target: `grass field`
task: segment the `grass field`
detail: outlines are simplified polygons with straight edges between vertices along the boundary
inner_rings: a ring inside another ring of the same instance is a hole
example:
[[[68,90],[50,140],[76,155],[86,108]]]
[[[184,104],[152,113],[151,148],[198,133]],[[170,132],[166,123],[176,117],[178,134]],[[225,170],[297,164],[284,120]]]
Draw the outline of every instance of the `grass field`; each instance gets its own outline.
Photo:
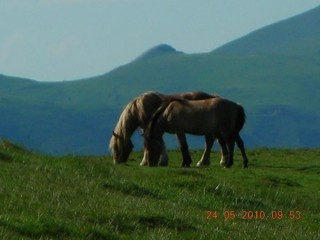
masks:
[[[240,155],[236,151],[234,167],[230,169],[221,168],[218,164],[220,155],[213,152],[211,168],[196,168],[184,169],[180,168],[180,153],[176,151],[169,151],[170,160],[169,167],[150,168],[138,166],[143,153],[135,151],[126,165],[113,165],[110,156],[75,156],[53,157],[31,152],[7,141],[1,141],[0,148],[0,239],[7,239],[319,239],[320,213],[320,190],[319,186],[320,166],[320,149],[281,150],[271,149],[256,149],[248,150],[249,161],[249,169],[243,169]],[[201,151],[193,151],[194,163],[201,155]]]

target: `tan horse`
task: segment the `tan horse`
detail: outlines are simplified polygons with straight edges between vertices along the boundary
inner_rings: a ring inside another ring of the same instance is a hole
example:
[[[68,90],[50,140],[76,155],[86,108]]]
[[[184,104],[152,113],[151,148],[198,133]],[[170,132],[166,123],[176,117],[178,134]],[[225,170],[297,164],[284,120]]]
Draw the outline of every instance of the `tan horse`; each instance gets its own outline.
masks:
[[[137,97],[127,104],[120,116],[110,140],[109,147],[112,151],[114,163],[126,162],[133,147],[133,145],[130,139],[135,130],[139,127],[145,129],[148,125],[153,115],[161,105],[167,104],[176,99],[190,99],[188,100],[207,99],[214,98],[214,96],[203,92],[193,92],[170,95],[166,95],[155,92],[147,92]],[[183,165],[188,166],[191,162],[191,158],[188,149],[188,145],[184,134],[178,134],[177,136],[179,141],[181,150],[183,154]],[[168,165],[168,157],[163,143],[163,146],[159,165]],[[221,163],[224,163],[227,156],[227,151],[225,145],[221,145],[222,153]],[[147,165],[146,156],[146,152],[144,152],[144,157],[140,164],[141,165]]]
[[[248,159],[246,155],[243,142],[239,134],[245,122],[245,113],[242,106],[226,99],[217,97],[209,99],[195,101],[179,100],[173,101],[168,104],[163,104],[157,111],[150,122],[148,127],[145,131],[145,143],[146,155],[149,166],[153,166],[157,165],[158,160],[163,148],[163,142],[162,137],[165,132],[181,135],[187,134],[200,135],[204,135],[206,139],[206,148],[197,166],[209,165],[210,157],[210,152],[215,138],[221,139],[226,143],[228,155],[227,161],[224,163],[225,167],[231,167],[233,163],[233,157],[234,145],[236,141],[242,153],[243,159],[243,166],[246,168],[248,164]]]

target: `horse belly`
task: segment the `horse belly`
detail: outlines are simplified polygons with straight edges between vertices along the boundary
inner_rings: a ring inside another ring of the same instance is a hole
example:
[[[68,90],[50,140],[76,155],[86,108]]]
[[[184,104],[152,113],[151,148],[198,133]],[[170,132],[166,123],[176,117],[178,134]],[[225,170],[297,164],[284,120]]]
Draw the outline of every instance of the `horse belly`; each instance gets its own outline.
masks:
[[[216,125],[214,119],[215,118],[212,118],[211,114],[204,114],[196,115],[196,116],[193,114],[187,113],[182,116],[172,117],[170,123],[167,125],[171,126],[168,129],[170,133],[186,133],[194,135],[214,135],[216,129]]]

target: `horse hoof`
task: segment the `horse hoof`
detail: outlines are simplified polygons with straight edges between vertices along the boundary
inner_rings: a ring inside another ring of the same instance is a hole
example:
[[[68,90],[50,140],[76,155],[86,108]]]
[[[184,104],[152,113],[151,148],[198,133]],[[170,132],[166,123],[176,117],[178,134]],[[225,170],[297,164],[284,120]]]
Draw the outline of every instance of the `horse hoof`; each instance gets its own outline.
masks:
[[[243,164],[243,168],[248,168],[248,160],[246,161],[244,161]]]
[[[191,168],[191,165],[189,164],[182,164],[182,166],[180,167],[185,168]]]
[[[196,166],[199,168],[205,168],[210,166],[210,164],[198,163]]]
[[[168,163],[159,163],[159,166],[163,167],[167,167],[168,165]]]
[[[200,168],[205,166],[204,165],[202,162],[201,162],[199,162],[195,165]]]

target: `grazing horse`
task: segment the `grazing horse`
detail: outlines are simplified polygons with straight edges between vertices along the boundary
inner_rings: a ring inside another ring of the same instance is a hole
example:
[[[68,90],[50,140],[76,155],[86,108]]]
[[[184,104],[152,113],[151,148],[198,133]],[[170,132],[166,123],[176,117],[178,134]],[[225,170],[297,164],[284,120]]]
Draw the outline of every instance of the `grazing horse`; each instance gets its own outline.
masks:
[[[179,99],[198,100],[215,98],[215,96],[202,92],[193,92],[170,95],[166,95],[155,92],[147,92],[137,97],[127,104],[120,116],[110,140],[109,147],[113,154],[114,163],[126,162],[133,147],[133,145],[130,139],[135,130],[139,127],[145,129],[155,113],[162,105],[167,105],[172,101]],[[183,166],[190,166],[191,160],[186,139],[185,134],[178,133],[177,135],[183,155]],[[168,158],[163,141],[161,140],[163,144],[159,165],[168,166]],[[221,146],[222,155],[220,163],[223,164],[227,157],[227,152],[224,143]],[[146,152],[145,150],[143,159],[139,165],[147,165],[146,156]],[[211,142],[211,139],[205,139],[210,142]],[[206,143],[207,146],[210,143]]]
[[[155,113],[144,134],[146,155],[149,166],[155,166],[163,149],[163,142],[162,137],[165,132],[181,135],[187,134],[200,135],[204,135],[206,140],[206,148],[201,159],[196,166],[208,165],[210,157],[210,152],[215,138],[221,139],[225,142],[227,149],[227,160],[224,165],[230,168],[233,164],[233,158],[234,144],[236,142],[241,151],[243,158],[243,167],[247,168],[248,160],[245,151],[243,142],[239,134],[245,122],[245,113],[242,106],[229,100],[218,97],[204,100],[190,101],[182,99],[178,99],[169,103],[162,105]]]

